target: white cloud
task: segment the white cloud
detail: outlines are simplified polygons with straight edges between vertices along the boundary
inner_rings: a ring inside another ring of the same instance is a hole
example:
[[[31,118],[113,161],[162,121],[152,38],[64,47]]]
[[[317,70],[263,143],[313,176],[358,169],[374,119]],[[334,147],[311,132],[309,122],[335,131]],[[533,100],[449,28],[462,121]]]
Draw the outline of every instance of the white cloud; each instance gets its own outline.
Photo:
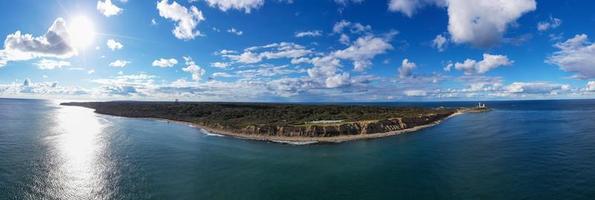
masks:
[[[512,65],[514,61],[509,60],[507,56],[499,55],[483,54],[483,60],[478,61],[471,59],[467,59],[462,63],[458,63],[458,62],[454,64],[455,69],[464,71],[464,73],[468,75],[473,74],[483,74],[493,69],[503,66],[507,66]]]
[[[361,3],[365,1],[366,0],[334,0],[335,2],[336,3],[344,6],[348,4],[349,3]]]
[[[435,38],[432,42],[432,46],[437,49],[438,49],[439,52],[443,52],[446,48],[447,41],[446,37],[443,36],[439,34]]]
[[[46,34],[42,36],[35,37],[30,34],[23,34],[19,31],[8,35],[4,41],[4,49],[0,50],[0,67],[4,66],[10,61],[15,61],[28,60],[40,57],[67,58],[77,54],[76,51],[69,40],[69,34],[66,26],[66,22],[61,18],[57,18],[50,27]]]
[[[172,67],[178,63],[178,61],[176,59],[172,58],[168,59],[162,58],[155,60],[152,62],[152,66],[159,67],[163,68]]]
[[[337,74],[327,77],[327,79],[325,81],[326,87],[331,88],[335,88],[347,85],[349,83],[350,77],[349,73],[340,73],[342,74]]]
[[[232,77],[234,76],[228,73],[222,72],[215,72],[217,73],[213,73],[212,76],[213,77],[223,77],[225,78]]]
[[[406,95],[404,96],[413,97],[424,97],[428,95],[426,91],[422,90],[405,90],[403,93]]]
[[[215,55],[223,55],[234,54],[238,52],[234,50],[229,50],[223,49],[225,50],[221,50],[217,52],[214,52]]]
[[[536,9],[536,4],[535,0],[475,0],[472,5],[466,0],[449,0],[448,4],[449,22],[448,29],[454,43],[469,43],[475,46],[482,47],[489,47],[494,45],[499,42],[511,23],[513,23],[524,14]]]
[[[175,27],[172,32],[176,38],[184,40],[188,40],[193,39],[197,36],[201,35],[200,31],[196,30],[195,29],[200,22],[205,20],[205,19],[201,11],[196,8],[195,6],[191,6],[189,9],[181,5],[174,1],[170,4],[168,4],[168,0],[162,0],[157,4],[157,8],[159,11],[159,15],[164,18],[169,19],[177,23]]]
[[[377,55],[382,54],[389,50],[393,49],[392,45],[388,42],[391,40],[391,37],[384,38],[376,37],[368,35],[359,38],[351,44],[348,48],[334,52],[334,56],[338,58],[345,59],[353,61],[354,69],[356,71],[363,71],[372,64],[371,60]]]
[[[303,92],[309,88],[312,87],[311,82],[311,81],[300,78],[280,78],[282,79],[277,79],[272,81],[268,83],[267,88],[274,91],[275,94],[284,97],[289,97],[294,96],[300,93],[301,92]]]
[[[61,68],[65,66],[70,66],[71,64],[71,63],[67,61],[57,60],[43,59],[34,64],[37,65],[39,69],[45,70],[49,70],[59,68]]]
[[[595,81],[590,81],[587,83],[586,90],[588,91],[595,92]]]
[[[558,27],[562,24],[562,20],[557,18],[551,17],[550,17],[548,21],[542,21],[537,24],[537,29],[540,31],[546,31],[552,29],[554,29]]]
[[[351,40],[349,36],[345,34],[341,34],[340,39],[339,37],[339,41],[341,44],[348,45],[350,44]]]
[[[122,68],[131,63],[130,61],[123,60],[117,59],[119,60],[116,60],[110,63],[109,66],[114,67]]]
[[[116,41],[112,39],[109,39],[106,44],[108,47],[109,48],[113,51],[121,49],[124,47],[121,43]]]
[[[246,13],[250,13],[252,9],[257,9],[264,5],[264,0],[206,0],[211,7],[216,7],[225,12],[226,11],[230,9],[242,10]]]
[[[309,31],[297,32],[295,33],[295,37],[301,38],[304,37],[317,37],[322,35],[322,31],[318,30],[311,30],[313,31]]]
[[[271,77],[275,76],[284,75],[295,73],[303,72],[303,70],[298,70],[292,69],[287,65],[277,66],[270,64],[263,64],[258,67],[259,68],[254,69],[250,69],[237,71],[235,73],[245,78],[267,77]]]
[[[560,92],[568,91],[570,88],[570,86],[565,84],[556,84],[544,82],[514,82],[506,87],[506,92],[511,93],[537,94],[557,94]]]
[[[212,67],[221,68],[226,68],[232,65],[230,63],[220,62],[214,62],[212,63],[211,64]]]
[[[231,28],[226,31],[229,33],[231,33],[239,36],[243,35],[243,32],[234,28]]]
[[[192,75],[192,80],[196,81],[200,81],[205,73],[205,70],[199,66],[195,64],[191,57],[184,57],[185,63],[187,66],[181,70],[188,72]]]
[[[235,51],[228,51],[219,53],[224,57],[236,62],[247,64],[253,64],[258,63],[266,59],[280,59],[282,58],[295,59],[311,54],[312,52],[311,50],[307,49],[303,46],[294,43],[284,42],[274,43],[262,46],[257,46],[251,47],[244,49],[244,52],[238,55]]]
[[[442,69],[447,72],[451,71],[452,67],[454,67],[454,64],[453,63],[450,63],[446,64],[444,68]]]
[[[415,14],[418,9],[427,5],[432,4],[438,3],[440,5],[445,5],[445,0],[391,0],[389,1],[388,10],[396,12],[400,12],[409,17],[411,17]]]
[[[447,7],[449,18],[448,30],[451,36],[452,41],[459,44],[468,43],[477,47],[490,47],[498,43],[510,25],[516,22],[516,20],[526,13],[536,9],[536,4],[535,0],[474,0],[472,4],[467,0],[391,0],[389,4],[389,10],[393,11],[400,12],[410,17],[414,15],[417,9],[427,5],[436,5],[442,7]]]
[[[351,33],[357,34],[368,33],[369,33],[372,29],[370,25],[364,25],[360,23],[354,23],[344,20],[342,20],[338,22],[333,26],[333,33],[340,34],[340,33],[344,33],[346,29]]]
[[[398,70],[399,72],[399,77],[402,78],[410,77],[412,74],[413,68],[414,70],[417,66],[415,63],[411,62],[410,63],[408,59],[404,59],[402,62],[402,63]]]
[[[103,0],[98,0],[97,3],[97,7],[96,5],[97,10],[105,16],[107,17],[114,16],[120,14],[123,10],[112,3],[111,0],[107,0],[101,1]]]
[[[341,67],[341,63],[339,59],[333,56],[327,55],[327,56],[312,58],[311,62],[314,66],[314,67],[307,70],[308,74],[311,78],[324,78],[329,77],[334,75],[338,73],[338,68]]]
[[[588,38],[587,34],[580,34],[582,35],[577,35],[573,38],[567,40],[567,41],[558,43],[553,45],[560,50],[554,52],[552,56],[548,57],[547,62],[557,65],[563,70],[569,72],[575,73],[577,78],[588,79],[595,78],[595,45]]]
[[[227,55],[225,56],[237,62],[248,64],[253,64],[262,61],[262,57],[259,54],[248,51],[246,51],[239,55]]]
[[[63,97],[66,95],[87,95],[89,91],[76,87],[65,87],[59,86],[57,82],[34,82],[29,79],[25,79],[22,83],[18,83],[14,82],[10,84],[0,84],[0,96],[18,96],[16,97],[25,96],[58,96]]]
[[[146,97],[150,95],[154,95],[157,87],[155,84],[155,80],[156,76],[144,73],[140,73],[138,74],[124,75],[120,75],[113,77],[109,78],[95,79],[91,81],[93,82],[102,85],[100,89],[97,93],[103,96],[135,96]]]

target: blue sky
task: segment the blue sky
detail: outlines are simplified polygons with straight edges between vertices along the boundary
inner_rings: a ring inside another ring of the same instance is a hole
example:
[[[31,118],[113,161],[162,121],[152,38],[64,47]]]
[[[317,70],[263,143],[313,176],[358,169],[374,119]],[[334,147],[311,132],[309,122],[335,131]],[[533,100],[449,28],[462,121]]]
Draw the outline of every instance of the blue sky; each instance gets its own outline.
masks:
[[[5,38],[0,54],[0,97],[83,99],[185,100],[208,101],[421,101],[591,98],[595,96],[595,29],[595,2],[584,0],[550,1],[520,0],[326,0],[316,1],[294,0],[165,0],[158,1],[124,0],[78,1],[74,0],[22,1],[0,1],[2,22],[0,36]]]

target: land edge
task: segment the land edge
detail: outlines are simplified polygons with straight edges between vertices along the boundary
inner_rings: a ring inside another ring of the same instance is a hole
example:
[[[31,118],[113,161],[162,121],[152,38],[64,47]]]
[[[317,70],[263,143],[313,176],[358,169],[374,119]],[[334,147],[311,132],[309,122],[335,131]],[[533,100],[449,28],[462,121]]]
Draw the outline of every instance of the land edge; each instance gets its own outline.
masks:
[[[131,117],[107,114],[96,112],[96,109],[88,108],[94,110],[94,113],[103,115],[121,117],[125,118],[144,119],[159,121],[163,121],[185,125],[202,130],[204,135],[219,136],[226,136],[234,138],[279,143],[297,145],[304,145],[320,143],[340,143],[349,141],[360,140],[374,139],[387,137],[409,133],[414,132],[437,125],[450,118],[456,116],[469,112],[470,111],[460,110],[444,118],[431,123],[400,130],[380,133],[352,135],[346,135],[327,137],[297,137],[275,136],[256,135],[235,133],[208,127],[190,122],[160,118],[142,117]],[[86,108],[88,107],[76,106]]]

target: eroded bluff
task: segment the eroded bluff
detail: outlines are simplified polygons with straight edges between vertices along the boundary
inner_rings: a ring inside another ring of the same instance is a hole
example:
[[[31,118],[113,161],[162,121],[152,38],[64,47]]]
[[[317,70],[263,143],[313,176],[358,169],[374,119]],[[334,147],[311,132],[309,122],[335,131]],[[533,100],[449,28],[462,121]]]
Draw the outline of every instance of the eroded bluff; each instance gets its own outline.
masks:
[[[397,118],[382,120],[374,120],[351,122],[345,122],[334,124],[310,124],[294,126],[253,125],[248,126],[240,129],[236,128],[225,127],[217,124],[202,124],[205,126],[213,128],[237,133],[253,135],[279,136],[292,137],[329,137],[347,135],[372,134],[377,133],[381,133],[401,130],[418,126],[434,123],[447,117],[453,113],[444,113],[440,114],[432,114],[415,117]]]

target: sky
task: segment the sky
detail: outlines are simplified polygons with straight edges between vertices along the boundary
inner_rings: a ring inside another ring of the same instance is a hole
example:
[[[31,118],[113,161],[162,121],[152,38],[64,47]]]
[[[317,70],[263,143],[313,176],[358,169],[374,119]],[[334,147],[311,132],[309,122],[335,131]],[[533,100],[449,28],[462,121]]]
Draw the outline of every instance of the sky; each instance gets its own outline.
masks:
[[[4,37],[4,43],[0,50],[0,97],[19,98],[123,100],[248,101],[281,102],[452,101],[467,100],[568,99],[595,98],[595,1],[585,0],[315,0],[25,0],[0,2],[0,37]]]

